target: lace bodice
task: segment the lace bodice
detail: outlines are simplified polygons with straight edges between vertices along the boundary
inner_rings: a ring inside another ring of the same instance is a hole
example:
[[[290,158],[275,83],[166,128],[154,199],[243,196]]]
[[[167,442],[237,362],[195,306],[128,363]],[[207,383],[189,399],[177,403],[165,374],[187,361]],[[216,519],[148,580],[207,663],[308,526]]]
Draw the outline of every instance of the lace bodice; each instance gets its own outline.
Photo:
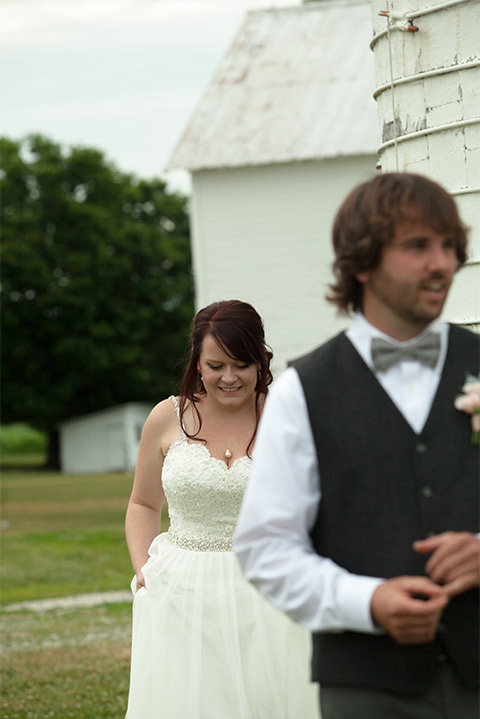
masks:
[[[204,445],[197,443],[190,443],[185,437],[172,443],[165,457],[162,474],[162,481],[169,509],[170,523],[169,535],[172,542],[183,548],[204,551],[231,551],[234,530],[236,525],[251,468],[251,459],[246,456],[236,459],[229,468],[224,461],[213,457]]]

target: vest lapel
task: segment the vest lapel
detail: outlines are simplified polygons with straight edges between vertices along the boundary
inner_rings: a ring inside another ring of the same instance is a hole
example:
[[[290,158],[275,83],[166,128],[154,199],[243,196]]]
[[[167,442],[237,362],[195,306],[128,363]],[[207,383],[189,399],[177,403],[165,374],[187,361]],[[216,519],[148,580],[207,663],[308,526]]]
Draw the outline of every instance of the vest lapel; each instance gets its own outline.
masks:
[[[446,359],[439,385],[428,417],[421,434],[429,434],[435,430],[439,423],[444,423],[453,412],[456,417],[458,412],[454,407],[455,396],[460,393],[467,374],[478,374],[478,366],[479,356],[475,367],[475,359],[471,364],[465,363],[466,354],[463,347],[462,338],[457,327],[450,325],[448,347]],[[452,394],[452,387],[455,389]]]

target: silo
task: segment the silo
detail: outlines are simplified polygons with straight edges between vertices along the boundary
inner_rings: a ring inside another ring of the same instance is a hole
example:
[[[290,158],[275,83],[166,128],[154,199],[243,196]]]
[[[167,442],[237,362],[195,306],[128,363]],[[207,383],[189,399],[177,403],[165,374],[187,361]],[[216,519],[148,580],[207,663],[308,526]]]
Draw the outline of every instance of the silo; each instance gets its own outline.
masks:
[[[444,313],[446,320],[480,330],[480,0],[451,0],[435,3],[430,0],[372,0],[374,36],[370,44],[375,56],[377,106],[382,143],[378,149],[381,171],[408,171],[426,175],[438,181],[455,196],[463,219],[471,228],[470,257],[467,264],[457,276]]]

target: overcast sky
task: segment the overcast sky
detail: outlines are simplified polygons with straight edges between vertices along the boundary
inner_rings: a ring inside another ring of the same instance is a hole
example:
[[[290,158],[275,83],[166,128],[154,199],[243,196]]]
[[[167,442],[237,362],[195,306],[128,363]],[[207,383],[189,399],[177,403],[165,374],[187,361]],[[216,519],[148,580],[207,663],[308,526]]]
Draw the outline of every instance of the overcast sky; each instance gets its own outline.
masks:
[[[0,133],[15,140],[31,132],[39,132],[64,145],[80,144],[99,148],[122,170],[135,173],[143,177],[162,176],[168,179],[172,187],[187,191],[189,186],[184,172],[164,173],[165,165],[209,81],[248,11],[267,7],[299,5],[299,0],[133,0],[0,0],[0,27],[1,95]]]

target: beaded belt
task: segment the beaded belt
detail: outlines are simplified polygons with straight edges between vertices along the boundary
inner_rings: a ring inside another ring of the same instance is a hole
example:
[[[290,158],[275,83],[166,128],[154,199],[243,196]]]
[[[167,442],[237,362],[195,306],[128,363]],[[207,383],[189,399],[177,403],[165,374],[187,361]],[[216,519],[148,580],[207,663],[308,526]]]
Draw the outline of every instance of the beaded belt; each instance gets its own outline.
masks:
[[[183,549],[191,551],[212,552],[228,552],[232,551],[232,539],[210,538],[200,538],[192,537],[178,533],[169,529],[168,532],[169,541],[176,546]]]

